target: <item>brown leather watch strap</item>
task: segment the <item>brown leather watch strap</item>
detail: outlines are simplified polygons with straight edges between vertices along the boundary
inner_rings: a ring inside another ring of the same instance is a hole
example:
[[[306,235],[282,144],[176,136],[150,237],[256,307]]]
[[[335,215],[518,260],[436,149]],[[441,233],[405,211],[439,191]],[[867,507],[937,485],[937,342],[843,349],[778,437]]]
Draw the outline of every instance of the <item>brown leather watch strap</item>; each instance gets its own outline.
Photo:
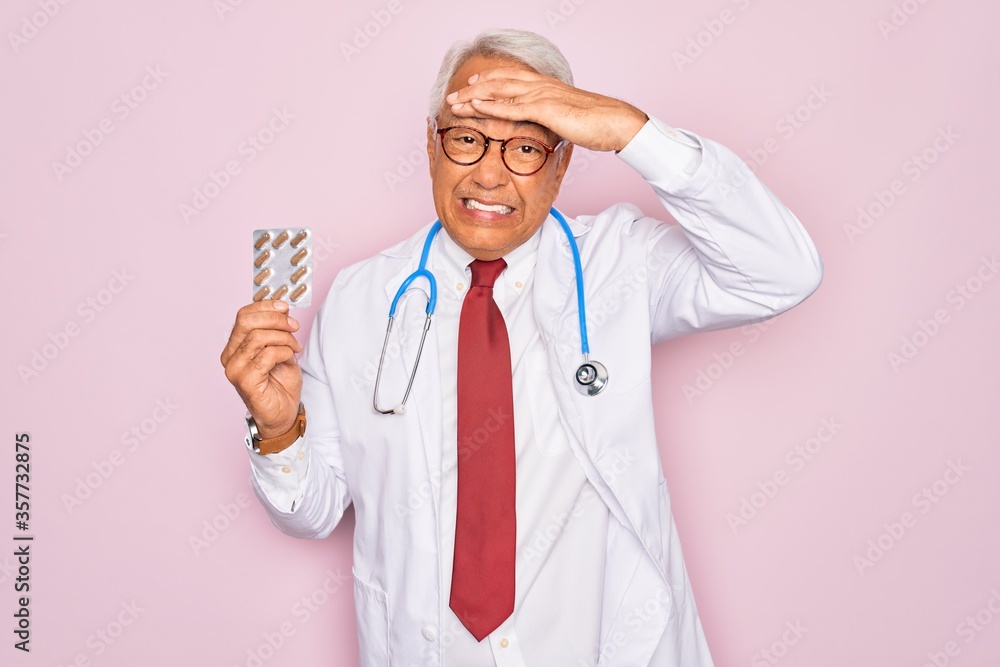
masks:
[[[253,443],[255,450],[259,454],[264,455],[276,453],[285,449],[292,444],[305,433],[306,427],[306,417],[304,405],[300,404],[300,409],[295,422],[287,432],[281,435],[266,439],[254,439]]]

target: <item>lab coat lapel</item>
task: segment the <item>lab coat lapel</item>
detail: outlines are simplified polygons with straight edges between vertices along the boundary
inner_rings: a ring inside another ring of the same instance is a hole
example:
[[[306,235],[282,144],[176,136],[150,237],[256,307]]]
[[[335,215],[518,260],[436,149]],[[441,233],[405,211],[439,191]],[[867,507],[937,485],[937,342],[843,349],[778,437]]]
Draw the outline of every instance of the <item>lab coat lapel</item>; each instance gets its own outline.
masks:
[[[586,475],[612,513],[625,525],[630,525],[620,503],[609,488],[596,464],[600,445],[599,438],[587,437],[601,434],[599,430],[592,430],[589,425],[591,419],[599,419],[600,412],[580,410],[572,394],[577,391],[573,387],[575,371],[582,361],[574,265],[568,240],[558,221],[550,215],[543,225],[539,248],[539,260],[536,265],[535,288],[535,315],[553,370],[553,383],[565,427],[569,430],[571,446]],[[571,218],[566,220],[579,246],[580,238],[591,229]]]
[[[432,317],[404,415],[386,415],[385,419],[409,419],[417,421],[427,464],[427,472],[435,516],[440,512],[440,484],[434,483],[441,475],[442,445],[442,397],[437,329]],[[398,304],[386,358],[398,357],[398,363],[392,365],[391,380],[383,379],[384,389],[380,389],[381,400],[380,405],[383,409],[398,402],[402,398],[409,375],[412,370],[426,318],[426,298],[412,287],[428,293],[429,289],[426,281],[421,278],[411,283],[411,288]],[[402,266],[385,285],[386,302],[385,307],[387,313],[392,300],[403,281],[418,268],[420,253],[431,225],[428,224],[408,239],[386,250],[382,254],[405,260]]]

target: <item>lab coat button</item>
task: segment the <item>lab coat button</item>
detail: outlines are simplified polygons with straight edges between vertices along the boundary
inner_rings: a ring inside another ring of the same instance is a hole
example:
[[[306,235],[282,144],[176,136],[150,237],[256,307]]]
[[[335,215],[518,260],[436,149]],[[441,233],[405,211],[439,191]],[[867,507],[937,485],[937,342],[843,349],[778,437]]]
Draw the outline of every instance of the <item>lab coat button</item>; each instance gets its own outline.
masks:
[[[291,472],[291,468],[287,466],[282,466],[281,471],[284,473],[289,473]]]
[[[433,628],[429,626],[422,627],[422,635],[427,641],[432,642],[436,640],[436,634]]]
[[[506,638],[502,638],[499,643],[500,647],[502,648],[506,648],[509,644],[509,640]]]

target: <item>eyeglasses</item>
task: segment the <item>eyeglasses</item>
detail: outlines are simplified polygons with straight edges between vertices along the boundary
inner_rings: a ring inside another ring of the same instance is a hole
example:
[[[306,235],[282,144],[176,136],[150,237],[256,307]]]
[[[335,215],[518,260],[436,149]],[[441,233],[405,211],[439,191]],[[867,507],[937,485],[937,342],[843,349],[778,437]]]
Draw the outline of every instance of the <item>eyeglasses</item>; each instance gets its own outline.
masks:
[[[515,136],[504,140],[488,137],[476,129],[464,126],[452,126],[436,130],[441,138],[442,148],[447,158],[457,164],[468,166],[478,163],[485,155],[491,142],[500,142],[501,159],[506,168],[516,175],[527,176],[538,172],[545,164],[549,155],[559,148],[565,141],[560,141],[554,148],[538,140],[528,137]]]

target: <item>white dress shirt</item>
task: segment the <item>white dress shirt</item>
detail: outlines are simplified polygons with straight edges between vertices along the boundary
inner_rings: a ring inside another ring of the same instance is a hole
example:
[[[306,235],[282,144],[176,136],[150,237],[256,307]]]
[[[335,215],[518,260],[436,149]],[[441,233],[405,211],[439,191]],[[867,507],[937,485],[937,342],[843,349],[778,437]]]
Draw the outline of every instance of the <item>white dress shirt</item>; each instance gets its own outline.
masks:
[[[445,442],[442,454],[440,531],[442,603],[441,640],[445,667],[514,667],[588,664],[598,651],[607,530],[609,513],[574,456],[565,429],[559,421],[555,395],[549,380],[546,352],[533,315],[532,283],[540,231],[505,256],[507,267],[494,285],[494,298],[506,322],[511,347],[516,461],[516,535],[515,605],[513,614],[482,642],[477,642],[449,607],[456,513],[457,449],[457,345],[460,311],[472,273],[466,266],[474,259],[445,233],[437,234],[428,264],[440,284],[434,325],[438,333]],[[302,492],[299,485],[306,473],[302,448],[307,440],[301,438],[283,451],[265,456],[250,453],[252,474],[270,503],[282,511],[292,511]],[[671,139],[669,159],[679,177],[694,173],[700,162],[700,149],[691,140],[654,118],[643,131],[661,132]]]

